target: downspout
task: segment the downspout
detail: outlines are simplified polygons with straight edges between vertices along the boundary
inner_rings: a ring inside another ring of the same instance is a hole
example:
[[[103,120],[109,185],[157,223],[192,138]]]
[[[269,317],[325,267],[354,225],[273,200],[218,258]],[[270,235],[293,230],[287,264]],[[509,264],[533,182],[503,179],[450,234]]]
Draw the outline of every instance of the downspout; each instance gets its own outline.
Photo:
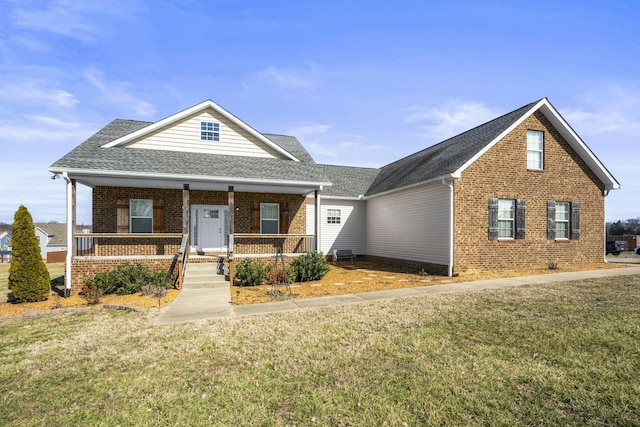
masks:
[[[605,264],[608,263],[606,259],[607,234],[606,213],[606,203],[603,203],[604,213],[604,240],[605,244],[603,250],[603,259]],[[605,198],[609,195],[610,191],[611,190],[605,189],[603,192],[604,199]]]
[[[453,276],[454,250],[454,196],[453,177],[448,181],[444,178],[442,178],[442,184],[449,187],[449,203],[450,201],[449,210],[449,253],[448,272],[448,276],[451,277]]]
[[[62,175],[66,183],[66,206],[67,216],[66,220],[67,226],[67,250],[65,268],[65,288],[64,297],[70,297],[72,281],[71,266],[73,255],[72,250],[73,246],[72,242],[74,232],[73,227],[73,206],[72,191],[73,191],[71,179],[69,177],[67,172],[63,172]]]
[[[315,192],[315,223],[316,243],[316,247],[315,249],[317,253],[321,253],[321,242],[320,244],[321,238],[321,196],[320,194],[323,188],[321,185]]]

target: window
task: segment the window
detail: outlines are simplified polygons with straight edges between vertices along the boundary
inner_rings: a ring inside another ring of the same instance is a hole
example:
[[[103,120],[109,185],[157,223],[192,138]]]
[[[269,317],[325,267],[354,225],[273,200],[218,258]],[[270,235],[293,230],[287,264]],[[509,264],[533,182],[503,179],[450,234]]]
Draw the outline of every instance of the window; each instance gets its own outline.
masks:
[[[339,209],[327,209],[327,224],[341,224],[341,210]]]
[[[212,141],[219,141],[219,123],[213,122],[201,122],[201,140]]]
[[[565,202],[555,202],[555,221],[556,239],[569,239],[569,211],[570,213],[569,203]]]
[[[526,233],[525,224],[526,226],[526,201],[522,199],[505,199],[491,198],[489,201],[489,240],[508,239],[525,239]]]
[[[550,240],[578,240],[580,236],[580,202],[565,202],[547,201],[547,238]]]
[[[514,238],[514,223],[515,215],[514,204],[514,200],[498,199],[498,238]]]
[[[260,214],[261,234],[279,234],[279,205],[276,203],[264,203],[260,205]]]
[[[543,138],[543,132],[539,131],[527,130],[527,169],[542,170],[543,168],[543,145],[544,147]]]
[[[130,229],[131,233],[153,233],[153,200],[137,199],[130,199]]]

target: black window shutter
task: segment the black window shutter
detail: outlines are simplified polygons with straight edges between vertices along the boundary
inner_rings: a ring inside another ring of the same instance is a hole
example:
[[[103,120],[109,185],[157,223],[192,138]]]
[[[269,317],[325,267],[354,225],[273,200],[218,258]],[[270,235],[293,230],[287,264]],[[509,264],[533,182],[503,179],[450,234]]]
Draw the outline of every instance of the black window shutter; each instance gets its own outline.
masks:
[[[580,202],[572,202],[571,205],[571,237],[570,235],[571,240],[579,240],[580,236]]]
[[[556,236],[555,212],[555,201],[547,201],[547,238],[550,240],[555,240]]]
[[[498,240],[498,198],[490,198],[488,206],[489,217],[489,221],[488,236],[489,240]]]
[[[526,201],[523,199],[518,199],[516,203],[516,219],[515,217],[516,224],[516,228],[515,239],[525,239],[526,231]]]

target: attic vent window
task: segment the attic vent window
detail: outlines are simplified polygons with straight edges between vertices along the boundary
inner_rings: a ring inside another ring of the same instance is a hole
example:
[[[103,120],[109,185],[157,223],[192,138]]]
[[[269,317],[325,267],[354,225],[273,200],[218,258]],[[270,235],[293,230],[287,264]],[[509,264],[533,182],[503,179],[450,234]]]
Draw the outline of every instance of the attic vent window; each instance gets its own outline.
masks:
[[[201,122],[201,140],[210,141],[219,141],[219,123],[213,122]]]

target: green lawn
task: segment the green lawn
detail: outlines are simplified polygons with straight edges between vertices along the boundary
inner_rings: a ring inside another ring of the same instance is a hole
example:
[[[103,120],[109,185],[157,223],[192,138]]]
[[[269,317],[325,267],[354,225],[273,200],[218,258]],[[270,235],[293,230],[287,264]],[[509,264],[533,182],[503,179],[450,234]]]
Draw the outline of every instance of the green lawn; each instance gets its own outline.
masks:
[[[46,264],[48,270],[52,281],[52,289],[62,289],[64,285],[65,262],[57,263]],[[6,297],[9,292],[8,287],[8,280],[10,263],[0,263],[0,302],[6,302]]]
[[[422,425],[640,425],[640,276],[634,276],[367,303],[330,308],[158,327],[152,326],[149,315],[130,312],[89,312],[36,319],[18,318],[0,323],[0,425],[70,426],[191,425],[321,425],[325,426]]]

